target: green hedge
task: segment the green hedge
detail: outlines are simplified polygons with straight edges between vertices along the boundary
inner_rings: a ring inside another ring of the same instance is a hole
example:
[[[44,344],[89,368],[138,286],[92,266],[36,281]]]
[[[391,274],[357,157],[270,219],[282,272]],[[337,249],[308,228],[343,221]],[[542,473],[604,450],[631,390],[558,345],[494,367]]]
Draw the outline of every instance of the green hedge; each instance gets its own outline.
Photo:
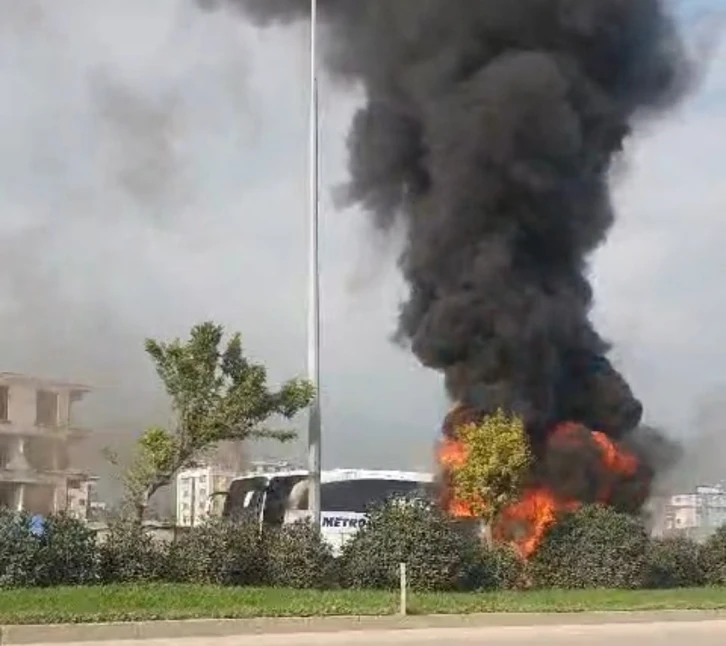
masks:
[[[503,546],[488,547],[471,525],[451,522],[436,506],[421,500],[394,501],[371,510],[367,525],[356,533],[336,559],[318,532],[305,522],[262,533],[254,524],[215,521],[189,531],[170,543],[156,542],[138,523],[114,523],[101,544],[84,524],[63,515],[47,517],[43,533],[36,532],[28,515],[0,511],[0,588],[67,586],[94,584],[163,583],[206,584],[228,586],[268,586],[303,589],[395,589],[399,583],[399,563],[407,562],[409,582],[414,591],[491,591],[527,588],[671,588],[726,584],[726,528],[716,533],[702,547],[686,539],[650,539],[640,520],[605,507],[587,507],[561,518],[547,533],[537,553],[526,563],[512,550]]]
[[[267,583],[266,576],[265,550],[257,527],[250,523],[241,523],[237,524],[215,521],[196,528],[182,536],[177,542],[167,545],[160,556],[165,565],[163,579],[174,582],[225,585],[260,585]]]
[[[39,534],[34,531],[31,515],[0,510],[0,588],[25,587],[43,587],[63,585],[80,585],[97,581],[97,553],[94,533],[83,524],[63,515],[54,516],[46,520],[43,532]]]
[[[400,563],[407,562],[407,577],[413,590],[448,590],[460,587],[470,565],[470,540],[460,532],[438,508],[426,501],[409,500],[379,506],[370,511],[368,523],[346,544],[341,557],[341,580],[345,586],[355,588],[380,589],[395,589],[399,584]]]
[[[267,569],[267,583],[277,587],[301,589],[328,589],[338,587],[340,581],[338,564],[328,543],[323,540],[320,533],[307,522],[299,522],[268,533],[264,541]]]
[[[145,583],[164,580],[166,568],[166,561],[162,547],[157,544],[141,525],[134,522],[116,522],[109,527],[109,531],[97,551],[98,576],[101,583]]]
[[[697,587],[706,583],[706,573],[701,555],[702,549],[696,542],[684,537],[669,538],[652,540],[648,549],[646,561],[647,565],[644,586],[650,589]]]
[[[646,576],[649,538],[643,524],[631,516],[619,513],[611,508],[596,505],[584,507],[576,512],[568,515],[551,528],[529,565],[529,573],[534,587],[547,588],[598,588],[633,589],[642,587]]]
[[[704,575],[705,580],[708,584],[722,586],[726,585],[726,526],[719,528],[713,535],[711,535],[700,550],[699,559]]]

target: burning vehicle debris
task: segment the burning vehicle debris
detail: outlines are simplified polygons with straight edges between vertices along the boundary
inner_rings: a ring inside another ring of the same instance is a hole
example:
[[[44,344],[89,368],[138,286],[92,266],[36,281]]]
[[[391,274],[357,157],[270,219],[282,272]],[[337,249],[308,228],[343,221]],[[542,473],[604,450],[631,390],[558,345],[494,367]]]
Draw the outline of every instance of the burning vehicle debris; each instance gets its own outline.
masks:
[[[368,211],[375,226],[386,233],[403,224],[405,241],[399,264],[410,291],[400,310],[397,339],[410,347],[423,365],[443,373],[449,397],[457,404],[446,419],[439,457],[445,483],[453,452],[466,461],[467,447],[457,438],[457,428],[502,410],[521,419],[534,457],[519,501],[503,509],[494,524],[495,533],[515,541],[525,556],[531,555],[558,513],[595,501],[637,514],[646,500],[659,465],[647,442],[637,440],[643,409],[625,379],[608,360],[609,346],[595,328],[590,315],[594,296],[587,272],[590,256],[605,240],[615,218],[610,189],[610,170],[635,126],[677,102],[688,87],[691,65],[663,1],[651,0],[320,0],[320,19],[328,73],[335,79],[361,87],[365,98],[353,121],[348,140],[350,182],[345,189],[350,204]],[[305,0],[229,0],[258,24],[305,19],[309,3]],[[450,487],[442,496],[452,516],[468,516],[471,504]],[[512,532],[512,524],[524,525],[524,531]]]

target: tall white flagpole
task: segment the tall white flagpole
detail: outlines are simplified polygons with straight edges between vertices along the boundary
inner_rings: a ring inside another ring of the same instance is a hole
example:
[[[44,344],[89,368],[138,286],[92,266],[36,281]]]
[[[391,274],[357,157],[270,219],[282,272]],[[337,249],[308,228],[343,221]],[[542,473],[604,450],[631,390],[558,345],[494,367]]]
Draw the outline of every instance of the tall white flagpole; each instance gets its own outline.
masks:
[[[313,526],[319,528],[321,513],[320,479],[321,469],[321,412],[320,389],[320,305],[319,282],[319,128],[318,101],[317,54],[317,0],[311,0],[310,49],[310,166],[309,245],[308,340],[308,379],[314,384],[316,395],[309,408],[308,432],[309,509],[311,513]]]

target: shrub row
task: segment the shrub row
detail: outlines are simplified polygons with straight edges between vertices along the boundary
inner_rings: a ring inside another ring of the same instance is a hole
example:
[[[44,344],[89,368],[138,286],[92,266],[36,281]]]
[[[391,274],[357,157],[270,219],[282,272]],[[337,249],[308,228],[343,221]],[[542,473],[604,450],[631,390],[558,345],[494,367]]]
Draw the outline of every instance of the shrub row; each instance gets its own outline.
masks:
[[[650,539],[643,525],[635,518],[601,507],[587,507],[567,516],[551,528],[537,553],[526,564],[507,546],[485,546],[469,526],[453,523],[434,507],[422,502],[404,505],[392,503],[370,511],[369,523],[354,536],[337,559],[309,524],[298,524],[263,533],[251,524],[216,521],[190,531],[171,544],[156,542],[140,527],[132,523],[113,524],[105,541],[98,545],[94,533],[82,523],[61,515],[47,518],[43,533],[36,532],[28,516],[0,511],[0,588],[111,583],[169,582],[304,588],[396,588],[399,562],[406,561],[412,589],[478,591],[523,588],[663,588],[726,585],[726,528],[717,532],[702,546],[684,538]]]

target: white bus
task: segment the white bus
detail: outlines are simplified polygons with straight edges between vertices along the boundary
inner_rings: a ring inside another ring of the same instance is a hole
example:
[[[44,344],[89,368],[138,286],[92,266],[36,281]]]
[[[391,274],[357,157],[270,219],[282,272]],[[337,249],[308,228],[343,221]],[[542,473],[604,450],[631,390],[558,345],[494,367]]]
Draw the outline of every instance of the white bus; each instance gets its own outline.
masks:
[[[373,504],[397,497],[420,496],[429,497],[433,494],[433,474],[417,472],[337,469],[321,472],[321,533],[336,553],[355,532],[367,522],[366,512]],[[256,474],[235,478],[231,483],[228,491],[215,494],[225,497],[222,516],[232,520],[253,519],[262,524],[276,526],[308,518],[308,471],[301,470]]]

